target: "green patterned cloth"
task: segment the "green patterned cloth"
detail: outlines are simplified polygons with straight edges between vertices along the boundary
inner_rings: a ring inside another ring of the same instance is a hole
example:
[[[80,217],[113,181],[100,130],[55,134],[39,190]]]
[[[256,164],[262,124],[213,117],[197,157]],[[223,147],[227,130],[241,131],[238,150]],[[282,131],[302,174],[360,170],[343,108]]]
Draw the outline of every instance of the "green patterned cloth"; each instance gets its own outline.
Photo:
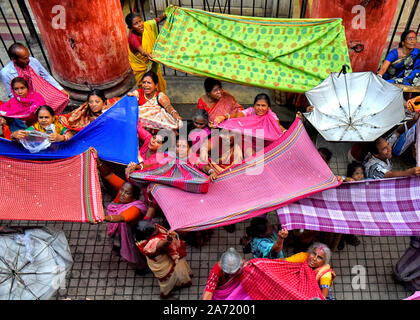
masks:
[[[166,11],[167,20],[158,37],[152,53],[156,60],[172,68],[200,76],[211,77],[230,82],[292,92],[305,92],[317,85],[332,72],[339,72],[345,63],[350,66],[350,62],[342,19],[279,19],[250,17],[213,13],[200,10],[169,6]]]

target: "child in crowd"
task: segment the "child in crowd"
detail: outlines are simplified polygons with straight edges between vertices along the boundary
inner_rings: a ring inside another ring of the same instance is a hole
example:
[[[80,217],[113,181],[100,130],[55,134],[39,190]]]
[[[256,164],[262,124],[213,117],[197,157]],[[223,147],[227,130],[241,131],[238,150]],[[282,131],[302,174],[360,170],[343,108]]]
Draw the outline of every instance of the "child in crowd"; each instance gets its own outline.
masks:
[[[347,165],[347,176],[342,178],[345,182],[354,181],[359,181],[364,179],[363,165],[360,162],[354,161]]]

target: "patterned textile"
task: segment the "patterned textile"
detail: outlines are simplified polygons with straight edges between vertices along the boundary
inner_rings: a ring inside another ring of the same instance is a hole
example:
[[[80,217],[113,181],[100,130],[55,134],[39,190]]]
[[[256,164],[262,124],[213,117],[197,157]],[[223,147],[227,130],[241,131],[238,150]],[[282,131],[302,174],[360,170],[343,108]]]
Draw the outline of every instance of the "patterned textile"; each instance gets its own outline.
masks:
[[[325,300],[322,294],[313,271],[309,266],[307,262],[301,263],[294,263],[281,260],[263,259],[253,259],[249,261],[249,265],[244,268],[241,280],[241,284],[243,288],[253,300],[309,300],[315,297]]]
[[[104,216],[101,191],[96,168],[96,160],[90,150],[78,155],[64,160],[44,161],[38,161],[18,160],[0,156],[0,170],[4,176],[1,180],[0,207],[0,220],[28,220],[55,221],[92,222],[103,220]]]
[[[274,141],[278,139],[283,133],[279,125],[278,120],[274,112],[270,109],[264,116],[259,116],[254,113],[248,116],[226,120],[220,123],[219,127],[225,129],[235,132],[241,133],[245,135],[256,137],[265,140],[270,141]]]
[[[332,72],[339,72],[344,64],[350,65],[350,62],[342,19],[279,19],[250,17],[213,13],[200,10],[169,6],[166,11],[167,20],[160,32],[153,50],[155,60],[176,69],[201,76],[211,77],[230,82],[293,92],[304,92],[316,86]]]
[[[420,234],[420,177],[413,177],[385,179],[381,180],[367,180],[345,183],[337,188],[324,191],[283,207],[277,210],[281,225],[289,230],[298,229],[304,229],[338,233],[377,236],[407,236]]]
[[[62,112],[70,101],[67,95],[55,87],[40,76],[34,71],[29,64],[24,70],[15,65],[15,67],[18,72],[19,76],[24,78],[27,81],[30,88],[29,89],[34,91],[40,94],[44,99],[47,105],[48,105],[54,110],[55,114],[61,114]]]
[[[210,109],[204,101],[200,98],[197,105],[197,109],[202,109],[207,110],[209,119],[209,123],[213,122],[217,116],[225,115],[227,113],[231,114],[236,113],[243,110],[243,108],[235,99],[232,95],[223,89],[221,97]]]
[[[53,143],[51,147],[33,155],[21,145],[13,141],[9,141],[0,138],[0,155],[16,158],[25,159],[61,159],[73,156],[81,153],[90,147],[94,147],[98,152],[99,157],[104,160],[125,164],[132,162],[138,162],[138,140],[136,128],[138,120],[138,106],[136,98],[126,96],[119,101],[103,114],[66,142],[61,142]]]
[[[399,59],[398,49],[392,49],[384,60],[391,62],[391,64],[388,68],[386,72],[383,76],[383,80],[384,79],[391,83],[407,85],[416,86],[420,85],[420,49],[414,48],[411,53],[407,56]]]
[[[177,120],[164,109],[159,103],[158,99],[159,95],[164,93],[157,93],[154,97],[148,100],[143,104],[139,106],[139,120],[143,127],[153,129],[163,129],[161,128],[170,129],[178,129],[178,124]],[[143,90],[138,90],[141,92]]]
[[[69,129],[73,131],[79,131],[81,130],[93,121],[103,113],[115,104],[121,98],[117,97],[113,97],[115,98],[107,99],[106,103],[103,108],[100,112],[95,114],[90,108],[88,102],[83,103],[81,106],[69,113],[63,115],[59,115],[59,119],[62,125]]]
[[[136,171],[130,174],[129,181],[134,184],[143,187],[149,182],[156,182],[181,189],[185,191],[196,193],[205,193],[208,191],[210,183],[208,176],[194,168],[182,160],[176,159],[156,168],[149,170]]]
[[[152,187],[152,194],[162,209],[172,229],[189,231],[206,229],[234,223],[271,211],[294,201],[325,189],[335,187],[340,184],[335,176],[327,165],[322,159],[306,132],[301,121],[297,119],[285,133],[282,137],[251,158],[241,164],[232,167],[220,175],[211,186],[206,194],[199,194],[187,193],[181,190],[156,184]]]
[[[213,294],[213,300],[252,300],[252,299],[242,286],[240,280],[241,274],[240,274],[230,279],[224,284],[216,288]]]
[[[415,141],[416,159],[416,165],[419,166],[420,166],[420,123],[419,121],[417,126],[416,124],[416,137]]]

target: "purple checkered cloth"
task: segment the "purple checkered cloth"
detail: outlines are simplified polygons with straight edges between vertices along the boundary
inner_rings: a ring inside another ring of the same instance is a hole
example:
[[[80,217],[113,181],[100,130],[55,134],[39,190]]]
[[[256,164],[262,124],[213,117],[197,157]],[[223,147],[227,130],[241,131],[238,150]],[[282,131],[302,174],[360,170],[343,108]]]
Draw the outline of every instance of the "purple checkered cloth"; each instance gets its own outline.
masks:
[[[320,192],[283,207],[277,210],[279,220],[283,226],[290,230],[297,229],[304,229],[337,233],[376,236],[409,236],[420,235],[420,177],[413,177],[372,180],[344,183],[338,187]]]

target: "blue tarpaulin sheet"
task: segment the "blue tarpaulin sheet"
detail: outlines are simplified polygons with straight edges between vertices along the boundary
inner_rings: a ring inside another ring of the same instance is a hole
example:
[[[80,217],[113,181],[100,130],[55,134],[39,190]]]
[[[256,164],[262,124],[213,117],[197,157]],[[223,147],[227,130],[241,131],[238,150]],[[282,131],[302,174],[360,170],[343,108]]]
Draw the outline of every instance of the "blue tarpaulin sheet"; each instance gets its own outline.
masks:
[[[82,153],[90,147],[94,148],[98,151],[98,155],[101,159],[118,163],[125,164],[132,162],[138,162],[138,140],[137,135],[138,105],[136,97],[130,97],[126,96],[70,139],[69,141],[53,143],[50,147],[38,153],[31,153],[23,147],[20,143],[0,138],[0,155],[19,159],[42,160],[62,159],[74,156]]]

